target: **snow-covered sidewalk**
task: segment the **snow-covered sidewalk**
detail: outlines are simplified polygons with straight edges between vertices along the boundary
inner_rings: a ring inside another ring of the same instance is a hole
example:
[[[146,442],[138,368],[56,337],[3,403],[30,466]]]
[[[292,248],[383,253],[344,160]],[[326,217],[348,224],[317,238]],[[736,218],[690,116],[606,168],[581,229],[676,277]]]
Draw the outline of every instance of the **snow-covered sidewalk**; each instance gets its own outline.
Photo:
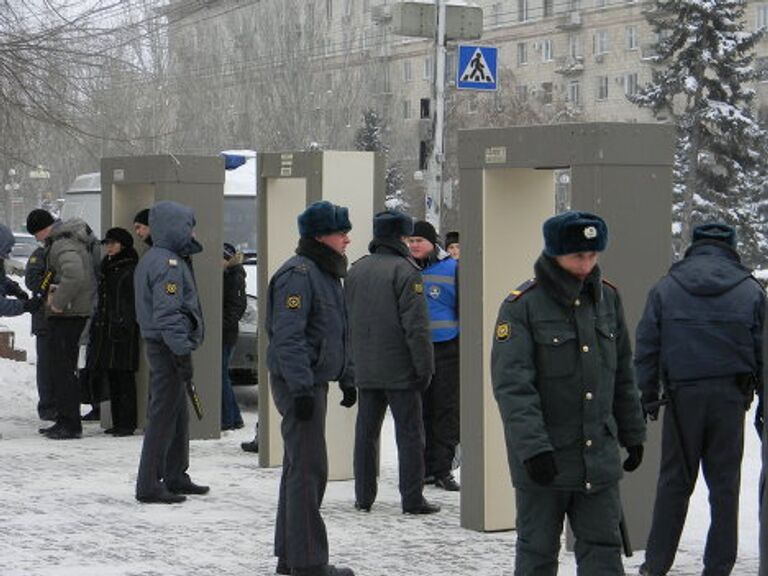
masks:
[[[1,319],[17,333],[17,347],[26,348],[31,358],[26,364],[0,360],[0,576],[245,576],[274,574],[272,539],[280,469],[259,469],[256,456],[240,451],[240,442],[251,438],[255,417],[254,406],[245,410],[246,427],[214,441],[193,441],[190,472],[196,481],[211,485],[211,493],[174,506],[140,505],[132,498],[142,437],[116,438],[103,434],[98,423],[85,423],[83,440],[53,442],[39,435],[35,409],[34,342],[28,335],[28,319]],[[385,424],[379,497],[370,514],[355,511],[352,482],[329,483],[323,510],[331,544],[331,561],[352,567],[359,576],[475,576],[513,575],[515,532],[480,534],[459,527],[459,495],[427,487],[425,496],[442,504],[443,512],[427,517],[402,516],[397,491],[397,466],[391,418]],[[756,488],[760,465],[757,437],[749,427],[743,476],[740,559],[733,574],[756,574],[758,558]],[[693,500],[674,575],[699,575],[708,519],[707,493],[700,487]],[[575,575],[573,555],[563,552],[560,574]],[[642,552],[625,561],[627,573],[636,575]]]

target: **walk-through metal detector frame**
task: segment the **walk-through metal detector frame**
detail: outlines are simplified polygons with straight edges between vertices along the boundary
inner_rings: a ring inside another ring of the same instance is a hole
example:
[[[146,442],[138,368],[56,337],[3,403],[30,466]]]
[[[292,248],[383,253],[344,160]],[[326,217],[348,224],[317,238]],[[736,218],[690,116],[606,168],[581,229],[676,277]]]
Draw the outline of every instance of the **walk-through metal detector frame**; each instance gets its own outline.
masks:
[[[222,258],[222,243],[224,160],[220,157],[176,155],[167,155],[103,158],[101,162],[101,216],[102,232],[113,226],[120,226],[130,231],[134,238],[134,246],[141,256],[149,247],[133,233],[133,218],[138,211],[162,200],[172,200],[195,209],[196,223],[195,235],[204,247],[203,252],[193,257],[196,282],[205,321],[205,339],[203,345],[193,354],[194,380],[203,405],[204,417],[198,421],[190,405],[190,439],[214,439],[220,437],[221,413],[222,283],[223,279]],[[139,427],[144,426],[148,394],[148,369],[142,343],[139,370],[136,375],[137,386]]]
[[[461,272],[461,435],[462,455],[461,526],[487,532],[515,527],[514,493],[509,475],[503,430],[490,379],[490,352],[493,341],[493,329],[500,304],[510,291],[533,275],[533,264],[543,248],[542,223],[555,211],[554,169],[570,169],[571,208],[598,213],[609,225],[609,245],[599,261],[605,277],[619,286],[632,339],[650,287],[663,275],[671,262],[671,204],[674,131],[669,125],[592,123],[517,127],[460,131],[459,140],[461,196],[460,232],[462,243]],[[651,422],[644,464],[622,481],[622,497],[631,539],[636,549],[644,547],[649,529],[659,463],[660,425]]]
[[[350,264],[367,253],[368,244],[372,236],[372,216],[384,208],[385,193],[384,160],[382,154],[367,152],[312,151],[308,152],[266,153],[260,155],[258,207],[258,238],[259,260],[258,272],[259,316],[259,461],[262,468],[282,465],[283,448],[280,430],[280,416],[272,400],[267,362],[267,337],[265,323],[269,279],[287,259],[294,254],[298,239],[297,216],[311,203],[324,200],[348,207],[353,228],[350,234],[351,242],[346,252]],[[329,388],[328,410],[326,422],[326,441],[328,449],[330,480],[352,479],[352,453],[356,407],[349,409],[338,406],[342,396],[335,382]]]

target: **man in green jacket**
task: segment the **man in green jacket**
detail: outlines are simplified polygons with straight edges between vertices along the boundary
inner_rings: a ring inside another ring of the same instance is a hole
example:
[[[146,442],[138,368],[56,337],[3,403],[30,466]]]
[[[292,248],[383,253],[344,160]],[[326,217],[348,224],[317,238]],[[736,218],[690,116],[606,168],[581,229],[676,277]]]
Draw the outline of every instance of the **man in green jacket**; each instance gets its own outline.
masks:
[[[594,214],[570,211],[548,219],[543,226],[545,250],[534,265],[535,277],[507,296],[499,311],[492,354],[492,376],[494,391],[504,425],[509,466],[516,491],[517,527],[516,576],[557,575],[560,538],[566,514],[576,538],[575,551],[579,575],[623,575],[619,526],[621,517],[618,482],[623,473],[619,446],[625,447],[629,455],[622,465],[627,472],[636,469],[642,461],[645,429],[639,394],[633,379],[630,342],[618,289],[602,279],[597,254],[606,248],[608,231],[605,222]]]

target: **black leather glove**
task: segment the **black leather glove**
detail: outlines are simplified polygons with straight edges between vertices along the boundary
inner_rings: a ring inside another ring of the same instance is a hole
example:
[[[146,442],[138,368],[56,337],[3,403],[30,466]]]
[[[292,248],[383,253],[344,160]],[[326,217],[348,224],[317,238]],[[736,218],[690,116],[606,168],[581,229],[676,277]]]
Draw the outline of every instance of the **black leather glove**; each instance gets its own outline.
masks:
[[[762,439],[763,435],[764,418],[763,399],[763,394],[758,394],[758,404],[756,408],[755,414],[754,425],[757,432],[760,438]]]
[[[314,396],[303,395],[294,397],[294,407],[297,419],[301,421],[308,421],[312,418],[314,411]]]
[[[357,400],[357,392],[356,388],[353,387],[349,388],[340,388],[343,395],[340,405],[347,408],[354,406]]]
[[[42,298],[36,297],[30,299],[26,298],[23,302],[23,308],[24,312],[34,313],[39,310],[43,303]]]
[[[11,283],[6,290],[6,294],[15,297],[19,300],[27,301],[30,298],[28,293],[24,290],[16,283]]]
[[[644,451],[644,446],[642,445],[631,446],[627,447],[628,456],[623,464],[623,469],[628,472],[632,472],[638,468],[642,462]]]
[[[526,470],[531,479],[537,484],[544,486],[550,485],[554,480],[557,474],[557,469],[554,457],[554,452],[548,451],[536,455],[524,462]]]
[[[641,399],[643,414],[646,421],[648,420],[655,421],[658,419],[660,408],[660,397],[658,392],[643,392]]]
[[[178,374],[182,381],[185,383],[193,379],[193,369],[191,355],[187,354],[185,355],[175,355],[175,362]]]

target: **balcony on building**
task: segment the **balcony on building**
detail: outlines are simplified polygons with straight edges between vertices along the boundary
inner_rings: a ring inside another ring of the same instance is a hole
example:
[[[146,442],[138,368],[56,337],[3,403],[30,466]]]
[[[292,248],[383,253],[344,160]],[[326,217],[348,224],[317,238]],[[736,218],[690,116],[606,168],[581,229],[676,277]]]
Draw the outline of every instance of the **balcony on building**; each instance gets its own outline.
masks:
[[[556,22],[556,28],[567,31],[570,30],[575,30],[582,27],[582,17],[580,11],[570,11],[558,18]]]
[[[563,56],[556,59],[555,72],[566,76],[575,76],[583,73],[584,69],[583,61],[584,61],[583,56]]]

